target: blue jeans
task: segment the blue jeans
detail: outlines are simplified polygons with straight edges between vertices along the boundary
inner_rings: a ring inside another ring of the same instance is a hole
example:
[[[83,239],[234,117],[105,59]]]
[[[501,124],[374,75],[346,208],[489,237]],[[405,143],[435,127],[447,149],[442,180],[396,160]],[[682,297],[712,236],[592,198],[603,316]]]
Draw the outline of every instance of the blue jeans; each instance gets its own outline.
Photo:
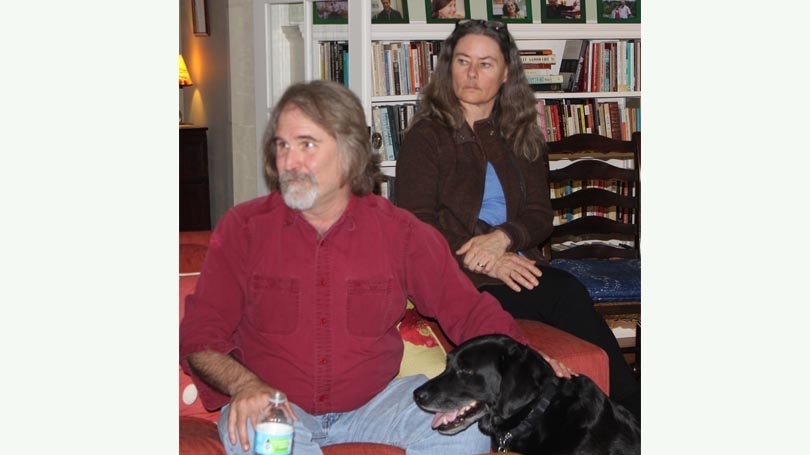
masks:
[[[295,424],[293,455],[322,455],[321,447],[335,444],[351,442],[373,442],[396,446],[405,449],[407,455],[424,455],[485,454],[490,452],[490,438],[479,431],[477,424],[453,436],[443,435],[431,428],[433,414],[422,410],[413,402],[413,391],[428,379],[423,375],[416,375],[393,380],[385,389],[363,406],[351,412],[332,413],[316,416],[310,415],[294,404],[292,406],[299,420]],[[225,405],[218,426],[220,438],[228,455],[245,455],[239,443],[232,445],[228,439],[227,424],[229,405]],[[252,454],[254,432],[249,420],[250,445]]]

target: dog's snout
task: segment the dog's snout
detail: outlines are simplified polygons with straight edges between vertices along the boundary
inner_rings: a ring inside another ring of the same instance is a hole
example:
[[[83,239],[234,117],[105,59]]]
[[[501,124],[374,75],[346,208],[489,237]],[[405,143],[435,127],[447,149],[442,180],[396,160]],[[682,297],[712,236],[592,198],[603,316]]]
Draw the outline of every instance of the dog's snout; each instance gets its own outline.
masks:
[[[415,389],[413,393],[414,397],[414,401],[419,404],[424,404],[429,400],[430,394],[424,387],[420,387]]]

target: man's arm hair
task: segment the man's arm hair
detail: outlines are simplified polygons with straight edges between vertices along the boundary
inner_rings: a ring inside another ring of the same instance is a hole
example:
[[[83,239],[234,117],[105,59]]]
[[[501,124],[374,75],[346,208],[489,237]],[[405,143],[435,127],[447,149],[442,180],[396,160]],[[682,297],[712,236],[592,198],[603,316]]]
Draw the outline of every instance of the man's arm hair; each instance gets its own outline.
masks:
[[[194,372],[199,377],[210,386],[221,393],[232,396],[246,384],[251,383],[256,381],[263,382],[258,376],[231,356],[210,350],[206,350],[190,354],[187,358],[190,366]]]

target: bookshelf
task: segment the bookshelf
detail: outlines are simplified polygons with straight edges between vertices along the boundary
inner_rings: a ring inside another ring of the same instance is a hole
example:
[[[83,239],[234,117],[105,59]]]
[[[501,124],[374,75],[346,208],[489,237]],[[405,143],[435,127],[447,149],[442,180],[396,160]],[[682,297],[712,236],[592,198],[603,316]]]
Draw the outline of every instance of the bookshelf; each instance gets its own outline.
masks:
[[[442,41],[453,31],[454,23],[426,23],[415,10],[422,8],[421,2],[410,2],[410,24],[371,24],[372,6],[370,1],[349,2],[348,24],[313,24],[313,0],[290,1],[257,0],[254,6],[256,44],[255,48],[257,75],[257,115],[267,116],[275,98],[283,86],[299,80],[321,78],[321,43],[325,41],[347,41],[349,50],[347,85],[360,99],[366,110],[366,123],[373,127],[373,113],[376,107],[417,103],[416,94],[375,96],[372,51],[373,43],[430,40]],[[589,18],[587,23],[567,24],[541,24],[538,12],[532,24],[511,23],[507,26],[521,49],[533,49],[547,41],[564,42],[568,40],[641,40],[641,24],[603,24]],[[564,92],[536,92],[537,101],[564,102],[582,100],[597,102],[617,101],[623,106],[640,107],[641,91]],[[280,57],[288,57],[303,54],[304,59],[293,59],[290,66],[270,64]],[[395,176],[395,160],[383,160],[382,169],[386,175]],[[470,15],[474,18],[486,18],[486,8],[482,12],[473,7]],[[539,3],[535,2],[535,11],[539,11]]]

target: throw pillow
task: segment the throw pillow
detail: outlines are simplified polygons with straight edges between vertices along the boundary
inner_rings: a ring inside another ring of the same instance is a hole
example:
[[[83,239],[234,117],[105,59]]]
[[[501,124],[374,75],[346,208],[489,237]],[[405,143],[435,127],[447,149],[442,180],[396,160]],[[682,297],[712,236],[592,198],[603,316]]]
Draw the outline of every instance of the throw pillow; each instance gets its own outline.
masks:
[[[429,378],[433,378],[442,372],[445,368],[446,352],[433,330],[424,318],[418,314],[412,302],[408,301],[405,316],[398,327],[404,343],[404,353],[398,377],[420,374],[424,374]]]

